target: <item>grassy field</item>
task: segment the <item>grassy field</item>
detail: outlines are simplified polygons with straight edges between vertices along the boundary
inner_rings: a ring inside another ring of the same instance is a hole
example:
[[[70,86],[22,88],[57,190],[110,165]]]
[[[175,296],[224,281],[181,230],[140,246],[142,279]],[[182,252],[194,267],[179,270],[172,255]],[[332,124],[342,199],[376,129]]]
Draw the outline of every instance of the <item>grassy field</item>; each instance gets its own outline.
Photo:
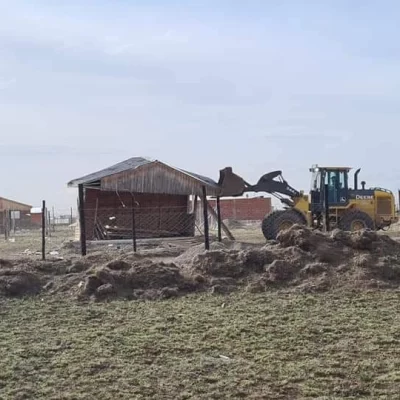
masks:
[[[124,302],[80,304],[76,301],[56,297],[0,301],[0,399],[262,399],[296,399],[309,398],[332,399],[398,399],[400,384],[400,292],[391,291],[355,294],[334,292],[317,295],[271,293],[262,295],[239,293],[229,296],[194,295],[184,298],[154,302]]]

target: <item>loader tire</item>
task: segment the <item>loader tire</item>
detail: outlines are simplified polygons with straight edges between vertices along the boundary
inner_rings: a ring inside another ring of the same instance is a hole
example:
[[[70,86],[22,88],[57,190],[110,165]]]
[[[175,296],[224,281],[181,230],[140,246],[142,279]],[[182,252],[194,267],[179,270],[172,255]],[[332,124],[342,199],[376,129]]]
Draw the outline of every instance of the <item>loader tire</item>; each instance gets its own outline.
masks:
[[[291,225],[297,224],[306,225],[306,220],[304,216],[299,212],[293,209],[286,210],[278,210],[271,213],[265,217],[262,223],[262,230],[264,237],[268,240],[275,240],[280,230],[288,229]]]
[[[339,228],[344,231],[355,231],[363,229],[375,230],[375,226],[374,222],[370,216],[366,213],[360,210],[354,209],[355,210],[350,210],[344,213],[338,225]]]

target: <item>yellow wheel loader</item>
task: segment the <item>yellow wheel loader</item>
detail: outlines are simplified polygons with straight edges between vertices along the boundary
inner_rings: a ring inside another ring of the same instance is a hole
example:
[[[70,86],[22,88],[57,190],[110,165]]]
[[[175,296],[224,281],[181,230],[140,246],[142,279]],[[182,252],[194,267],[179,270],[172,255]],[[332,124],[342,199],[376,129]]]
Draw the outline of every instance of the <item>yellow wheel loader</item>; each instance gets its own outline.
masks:
[[[302,224],[316,229],[339,228],[346,231],[353,231],[363,229],[377,230],[389,228],[391,224],[398,221],[393,193],[389,190],[377,187],[365,188],[366,182],[361,182],[361,188],[358,187],[358,177],[360,170],[355,171],[353,188],[349,188],[349,167],[321,167],[315,165],[310,168],[312,175],[310,193],[306,194],[291,187],[284,179],[281,171],[274,171],[263,175],[255,185],[250,185],[239,176],[233,173],[232,168],[228,167],[220,171],[219,185],[221,189],[220,196],[240,196],[247,192],[264,192],[269,193],[280,200],[284,204],[284,209],[274,211],[267,215],[262,222],[262,232],[267,240],[276,239],[278,232],[289,227],[294,224]]]

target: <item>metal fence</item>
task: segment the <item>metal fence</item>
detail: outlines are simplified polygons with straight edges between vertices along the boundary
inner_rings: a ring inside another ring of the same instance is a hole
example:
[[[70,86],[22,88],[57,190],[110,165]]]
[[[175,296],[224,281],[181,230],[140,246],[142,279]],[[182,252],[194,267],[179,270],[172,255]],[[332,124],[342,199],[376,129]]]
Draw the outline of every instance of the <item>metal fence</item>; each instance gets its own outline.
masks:
[[[43,207],[34,208],[29,211],[15,210],[4,210],[0,211],[0,250],[3,257],[14,257],[35,255],[44,258],[50,252],[57,253],[65,242],[76,239],[76,228],[78,224],[77,214],[75,210],[71,209],[60,209],[55,207],[47,208],[45,204],[43,213]]]
[[[188,212],[187,207],[125,207],[119,208],[84,209],[86,240],[98,240],[131,239],[135,234],[138,239],[142,238],[193,237],[196,233],[196,221],[195,214]]]
[[[141,207],[137,205],[133,207],[105,208],[84,208],[86,241],[88,242],[88,253],[102,249],[97,246],[90,246],[90,243],[107,246],[112,241],[120,240],[130,244],[135,240],[138,249],[167,242],[172,243],[176,240],[190,244],[205,242],[204,214],[200,203],[196,210],[185,207]],[[3,257],[32,255],[45,257],[50,253],[62,252],[63,245],[67,242],[75,242],[75,248],[78,253],[81,236],[80,225],[77,210],[65,209],[45,206],[45,213],[17,213],[8,209],[0,224],[0,249]],[[225,221],[225,226],[237,241],[252,243],[260,243],[265,242],[261,230],[261,221]],[[218,240],[218,225],[215,216],[208,212],[208,222],[210,242]],[[229,237],[223,228],[222,233],[223,240]]]

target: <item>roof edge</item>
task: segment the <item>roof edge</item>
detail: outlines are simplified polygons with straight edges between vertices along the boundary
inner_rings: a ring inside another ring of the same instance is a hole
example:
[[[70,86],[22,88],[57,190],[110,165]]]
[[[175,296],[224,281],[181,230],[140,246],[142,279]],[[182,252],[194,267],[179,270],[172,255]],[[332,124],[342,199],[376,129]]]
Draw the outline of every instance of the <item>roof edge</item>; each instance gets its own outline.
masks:
[[[2,197],[0,195],[0,200],[5,200],[19,205],[29,207],[31,208],[33,206],[25,203],[23,203],[19,202],[8,198]]]

